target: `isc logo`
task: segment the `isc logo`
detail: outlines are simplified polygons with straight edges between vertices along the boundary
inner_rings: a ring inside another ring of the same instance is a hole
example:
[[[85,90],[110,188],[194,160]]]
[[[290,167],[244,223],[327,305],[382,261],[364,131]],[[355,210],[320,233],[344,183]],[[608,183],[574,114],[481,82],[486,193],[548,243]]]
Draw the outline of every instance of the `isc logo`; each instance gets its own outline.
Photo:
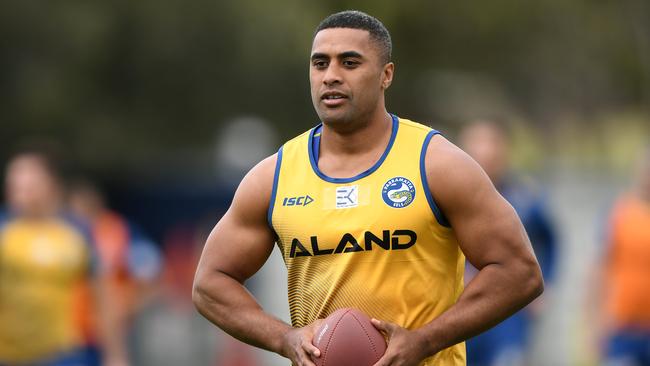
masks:
[[[305,206],[314,201],[315,200],[308,195],[305,196],[293,197],[288,197],[284,198],[282,206]]]

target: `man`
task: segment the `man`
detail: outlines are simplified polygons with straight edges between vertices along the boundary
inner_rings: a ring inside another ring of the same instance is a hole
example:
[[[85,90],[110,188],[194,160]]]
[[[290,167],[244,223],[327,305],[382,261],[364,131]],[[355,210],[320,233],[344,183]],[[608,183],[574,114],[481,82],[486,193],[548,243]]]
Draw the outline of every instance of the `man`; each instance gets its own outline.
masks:
[[[53,159],[46,153],[37,149],[26,149],[15,155],[9,162],[6,171],[6,191],[8,214],[0,223],[0,325],[0,365],[47,366],[91,366],[99,363],[85,347],[80,325],[80,299],[89,294],[92,249],[82,229],[62,213],[62,182]],[[102,307],[102,337],[105,365],[127,365],[121,352],[121,345],[112,332],[110,310]],[[101,291],[96,291],[99,300],[105,299]]]
[[[606,365],[650,365],[650,152],[648,148],[639,160],[638,170],[633,187],[618,199],[610,215],[608,228],[607,245],[601,264],[597,267],[601,273],[601,279],[595,283],[604,287],[601,294],[602,310],[599,319],[603,319],[604,332],[606,333],[604,356]]]
[[[515,174],[510,167],[508,147],[509,143],[507,134],[504,128],[491,121],[477,119],[461,130],[460,139],[461,146],[483,168],[499,192],[516,210],[530,238],[535,254],[539,261],[546,285],[552,277],[555,265],[556,246],[555,241],[556,235],[542,196],[534,186]],[[539,298],[533,305],[515,314],[495,327],[467,342],[468,364],[476,366],[518,365],[527,364],[527,350],[531,333],[531,324],[535,319],[543,305]],[[477,270],[468,264],[465,281],[471,280]]]
[[[121,339],[128,339],[131,323],[139,310],[151,299],[155,280],[160,272],[161,266],[160,254],[155,244],[150,240],[134,225],[108,207],[104,195],[94,183],[80,178],[68,187],[67,202],[71,213],[88,227],[93,242],[101,276],[107,293],[106,306],[110,307],[115,317],[112,327]],[[85,331],[90,349],[97,347],[98,335],[96,312],[93,308],[95,304],[86,304],[88,314]]]
[[[286,143],[279,152],[254,167],[240,184],[231,207],[209,236],[197,270],[193,295],[196,306],[203,315],[236,338],[287,357],[297,366],[312,366],[321,353],[312,343],[314,331],[324,317],[343,306],[357,307],[374,318],[372,323],[388,337],[388,349],[376,365],[461,365],[465,363],[464,340],[496,324],[538,296],[544,287],[540,272],[519,219],[474,161],[430,128],[387,114],[383,94],[392,82],[394,70],[389,33],[380,21],[362,12],[348,11],[329,16],[317,28],[311,51],[310,81],[313,104],[323,124]],[[266,313],[242,284],[263,265],[277,240],[287,266],[292,327]],[[480,271],[463,293],[464,254]]]

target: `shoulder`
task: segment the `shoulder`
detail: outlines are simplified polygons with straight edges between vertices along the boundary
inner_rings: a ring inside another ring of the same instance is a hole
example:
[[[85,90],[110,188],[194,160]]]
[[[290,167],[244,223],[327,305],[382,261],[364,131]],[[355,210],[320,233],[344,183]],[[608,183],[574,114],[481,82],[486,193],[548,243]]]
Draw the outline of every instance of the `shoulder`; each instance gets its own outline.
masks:
[[[421,123],[410,120],[406,118],[398,117],[399,121],[399,127],[421,132],[427,134],[425,133],[437,132],[437,131],[426,125]]]
[[[246,217],[253,218],[258,216],[266,218],[266,214],[270,204],[276,172],[280,162],[282,150],[262,160],[247,173],[240,183],[235,193],[232,204],[229,211],[232,213],[238,213],[240,217],[244,218]]]
[[[427,178],[428,187],[433,197],[447,218],[454,219],[450,216],[462,217],[470,211],[501,204],[498,200],[499,196],[487,175],[479,165],[466,153],[441,135],[437,134],[432,136],[424,152],[425,156],[423,168]]]
[[[83,242],[90,245],[94,245],[94,242],[92,234],[92,229],[89,223],[83,220],[69,212],[63,212],[59,214],[59,221],[62,225],[81,238]]]
[[[466,181],[469,179],[477,179],[481,181],[487,178],[481,167],[466,153],[448,140],[440,134],[435,134],[431,138],[425,151],[425,166],[427,177],[435,177],[437,182],[441,183],[448,182]]]
[[[318,125],[313,127],[297,135],[290,139],[285,142],[284,146],[293,144],[307,140],[311,135],[313,131],[315,131],[322,125]]]
[[[254,166],[245,176],[240,184],[240,188],[243,186],[253,186],[264,190],[265,192],[268,187],[269,193],[274,177],[276,168],[281,158],[282,152],[282,148],[278,152],[264,159]]]

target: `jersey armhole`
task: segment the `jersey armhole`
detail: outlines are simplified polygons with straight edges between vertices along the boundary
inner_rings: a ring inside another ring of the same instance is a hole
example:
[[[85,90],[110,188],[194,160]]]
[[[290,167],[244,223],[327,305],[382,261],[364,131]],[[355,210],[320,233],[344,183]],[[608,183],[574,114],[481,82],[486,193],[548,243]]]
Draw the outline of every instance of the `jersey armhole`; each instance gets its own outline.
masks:
[[[97,277],[103,270],[103,266],[102,262],[92,228],[90,224],[79,217],[75,216],[70,212],[61,212],[59,215],[60,219],[71,229],[81,236],[87,251],[88,258],[87,261],[87,275],[92,278]]]
[[[8,221],[9,215],[5,210],[4,208],[0,207],[0,229],[1,231],[4,227],[7,221]]]
[[[272,222],[272,218],[276,197],[278,185],[280,171],[283,153],[283,146],[278,151],[277,158],[274,175],[272,189],[267,216],[268,226],[275,232]]]
[[[430,207],[438,223],[443,226],[449,228],[451,226],[446,218],[435,202],[435,201],[429,188],[428,181],[426,174],[426,170],[425,161],[426,153],[429,143],[433,136],[440,134],[440,132],[436,130],[431,130],[427,135],[424,140],[421,152],[420,161],[420,174],[424,192]]]

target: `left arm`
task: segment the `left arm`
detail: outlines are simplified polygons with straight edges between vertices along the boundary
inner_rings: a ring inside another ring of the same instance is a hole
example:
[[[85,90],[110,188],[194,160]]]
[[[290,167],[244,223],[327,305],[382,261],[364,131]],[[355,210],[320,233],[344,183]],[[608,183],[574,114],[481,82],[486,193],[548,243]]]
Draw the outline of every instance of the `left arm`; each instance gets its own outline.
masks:
[[[110,286],[109,279],[104,275],[98,275],[93,281],[96,308],[97,314],[98,335],[102,354],[102,364],[108,366],[129,366],[126,342],[126,329],[124,319],[119,315],[118,306],[114,303],[119,299],[114,299],[111,295],[109,290]]]
[[[431,141],[426,154],[425,166],[431,192],[450,223],[457,237],[459,244],[467,259],[479,272],[467,286],[455,305],[420,329],[408,330],[393,324],[373,319],[373,324],[389,336],[388,350],[375,366],[417,365],[424,359],[434,355],[442,350],[485,331],[511,315],[540,295],[543,290],[543,282],[540,269],[531,248],[529,240],[515,211],[496,190],[485,173],[469,156],[443,138],[436,136]]]

